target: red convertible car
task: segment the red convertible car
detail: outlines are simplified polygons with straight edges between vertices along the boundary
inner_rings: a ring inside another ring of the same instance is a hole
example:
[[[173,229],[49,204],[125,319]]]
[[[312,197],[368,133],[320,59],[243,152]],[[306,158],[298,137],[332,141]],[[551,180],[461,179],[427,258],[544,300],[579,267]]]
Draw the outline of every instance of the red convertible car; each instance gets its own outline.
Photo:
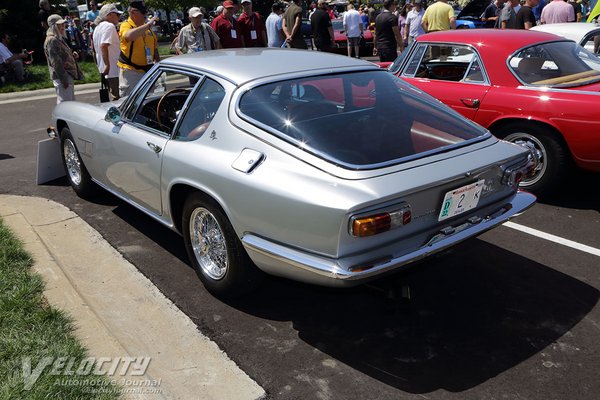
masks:
[[[586,170],[600,171],[600,59],[574,42],[548,33],[519,30],[490,30],[460,30],[430,33],[422,36],[389,67],[390,71],[425,92],[435,97],[455,110],[486,128],[498,137],[534,148],[539,161],[535,175],[521,182],[522,187],[541,195],[556,190],[568,176],[569,167],[575,165]]]

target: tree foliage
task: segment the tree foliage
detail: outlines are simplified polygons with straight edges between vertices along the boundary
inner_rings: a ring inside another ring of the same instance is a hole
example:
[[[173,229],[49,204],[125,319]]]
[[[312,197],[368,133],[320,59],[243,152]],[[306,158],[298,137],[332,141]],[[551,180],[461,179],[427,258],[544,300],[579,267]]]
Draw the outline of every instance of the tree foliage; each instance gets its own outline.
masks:
[[[185,12],[190,8],[195,6],[200,7],[204,7],[208,9],[214,8],[216,4],[216,0],[145,0],[145,5],[149,8],[155,9],[170,10],[180,10]]]
[[[12,0],[0,0],[0,31],[5,32],[12,36],[11,47],[15,50],[23,48],[34,49],[39,52],[43,47],[42,47],[45,34],[42,30],[41,26],[38,20],[39,0],[22,0],[18,1]]]

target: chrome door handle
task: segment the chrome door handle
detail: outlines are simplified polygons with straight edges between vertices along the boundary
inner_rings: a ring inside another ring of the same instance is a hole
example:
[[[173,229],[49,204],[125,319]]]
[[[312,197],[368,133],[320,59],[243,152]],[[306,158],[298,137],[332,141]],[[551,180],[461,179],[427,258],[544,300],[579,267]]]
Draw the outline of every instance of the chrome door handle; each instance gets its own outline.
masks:
[[[158,154],[162,149],[161,147],[154,144],[150,142],[147,142],[148,147],[156,153]]]
[[[465,106],[473,108],[478,108],[480,104],[480,100],[479,99],[475,99],[461,98],[460,100]]]

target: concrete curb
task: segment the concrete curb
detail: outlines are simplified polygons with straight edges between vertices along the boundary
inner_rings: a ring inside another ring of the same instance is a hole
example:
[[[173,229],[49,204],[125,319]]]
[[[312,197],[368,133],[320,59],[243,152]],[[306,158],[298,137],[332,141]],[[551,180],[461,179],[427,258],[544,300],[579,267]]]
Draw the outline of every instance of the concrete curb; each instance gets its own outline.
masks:
[[[0,94],[0,105],[5,104],[21,102],[27,102],[32,100],[51,99],[56,100],[56,92],[54,88],[49,88],[47,89],[41,89],[33,91],[16,92],[10,93]],[[92,83],[88,84],[75,85],[75,96],[92,93],[97,93],[100,87],[100,83]]]
[[[0,216],[22,241],[35,260],[34,270],[41,274],[46,284],[45,296],[52,305],[65,311],[73,317],[77,326],[76,334],[93,357],[152,357],[145,375],[125,378],[159,384],[150,388],[160,390],[131,393],[124,392],[123,397],[141,399],[259,399],[265,397],[265,391],[251,379],[211,341],[201,334],[191,320],[184,314],[132,265],[128,262],[93,229],[73,212],[58,203],[42,198],[0,195]],[[141,388],[133,384],[131,388]]]
[[[0,100],[5,100],[25,98],[35,96],[56,95],[56,91],[55,88],[47,88],[43,89],[33,90],[16,92],[4,93],[0,94]],[[81,84],[75,85],[75,93],[90,89],[100,89],[100,83],[89,83],[87,84]]]
[[[0,101],[19,99],[37,96],[46,96],[50,97],[56,95],[56,90],[53,88],[44,88],[46,89],[31,90],[27,91],[4,93],[0,93]],[[91,90],[97,90],[101,87],[99,81],[98,83],[78,84],[75,85],[75,94],[90,93]],[[162,60],[172,57],[173,55],[162,56]]]

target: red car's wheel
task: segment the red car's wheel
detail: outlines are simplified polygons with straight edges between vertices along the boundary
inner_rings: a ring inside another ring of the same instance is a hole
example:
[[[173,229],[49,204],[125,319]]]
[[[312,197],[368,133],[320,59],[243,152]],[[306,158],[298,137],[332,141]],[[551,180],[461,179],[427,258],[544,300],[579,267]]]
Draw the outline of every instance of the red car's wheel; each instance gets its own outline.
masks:
[[[512,123],[501,128],[494,132],[496,136],[505,140],[511,142],[529,147],[535,152],[538,159],[538,165],[532,177],[521,181],[520,187],[524,189],[540,195],[548,194],[557,189],[565,178],[570,168],[569,153],[560,139],[555,134],[536,125],[531,125],[516,123]]]

